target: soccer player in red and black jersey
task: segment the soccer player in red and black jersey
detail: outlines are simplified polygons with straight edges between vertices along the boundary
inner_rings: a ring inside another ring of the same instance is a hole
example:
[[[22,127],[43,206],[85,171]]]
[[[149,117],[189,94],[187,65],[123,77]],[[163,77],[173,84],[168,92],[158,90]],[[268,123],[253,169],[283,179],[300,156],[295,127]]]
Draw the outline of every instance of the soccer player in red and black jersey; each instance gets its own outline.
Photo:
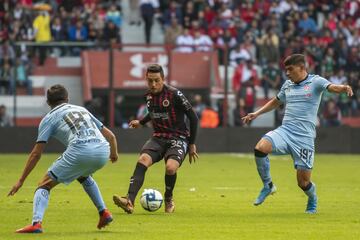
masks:
[[[146,171],[151,165],[164,159],[166,163],[165,183],[166,187],[165,192],[165,212],[170,213],[174,212],[175,206],[173,199],[173,190],[175,185],[177,174],[177,170],[181,165],[187,153],[189,154],[189,162],[191,163],[198,158],[195,142],[198,124],[198,118],[191,105],[181,91],[168,85],[164,84],[164,73],[162,67],[157,64],[152,64],[148,66],[146,73],[146,78],[149,90],[145,95],[145,99],[149,113],[142,120],[132,120],[129,124],[129,128],[137,128],[151,121],[154,131],[153,136],[144,145],[134,171],[133,175],[130,179],[128,193],[126,197],[122,197],[115,195],[113,197],[114,203],[130,215],[134,209],[134,202],[137,194],[143,184]],[[185,115],[189,119],[190,125],[190,129],[187,128],[185,121]]]

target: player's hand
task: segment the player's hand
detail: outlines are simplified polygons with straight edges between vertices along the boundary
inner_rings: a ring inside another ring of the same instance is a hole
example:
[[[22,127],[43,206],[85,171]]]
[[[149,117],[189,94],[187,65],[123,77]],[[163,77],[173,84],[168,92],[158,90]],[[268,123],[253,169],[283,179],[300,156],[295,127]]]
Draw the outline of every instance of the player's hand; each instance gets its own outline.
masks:
[[[139,128],[140,126],[140,121],[138,120],[132,120],[129,124],[129,128]]]
[[[19,180],[12,188],[8,194],[7,196],[11,196],[15,195],[16,192],[22,187],[23,183],[23,182]]]
[[[242,117],[242,120],[244,124],[248,124],[249,123],[256,118],[257,118],[258,115],[255,113],[250,113],[248,114],[244,117]]]
[[[348,97],[354,96],[353,95],[353,91],[351,87],[352,86],[346,85],[346,92]]]
[[[115,163],[118,159],[118,153],[111,153],[109,159],[110,157],[110,161],[113,163]]]
[[[195,144],[190,144],[189,147],[189,159],[190,165],[193,161],[195,164],[196,160],[196,159],[200,158],[199,157],[197,153],[196,146]]]

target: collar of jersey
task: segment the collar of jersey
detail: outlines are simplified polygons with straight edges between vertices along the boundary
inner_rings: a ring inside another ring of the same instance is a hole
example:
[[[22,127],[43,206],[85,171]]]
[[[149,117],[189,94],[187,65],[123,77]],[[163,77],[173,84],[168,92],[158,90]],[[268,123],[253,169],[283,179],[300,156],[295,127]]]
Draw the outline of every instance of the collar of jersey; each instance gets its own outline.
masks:
[[[63,103],[59,105],[52,109],[50,112],[51,113],[64,106],[68,104],[69,103]]]
[[[308,72],[306,76],[304,79],[297,83],[294,83],[294,85],[299,85],[297,86],[303,85],[309,83],[310,75]]]

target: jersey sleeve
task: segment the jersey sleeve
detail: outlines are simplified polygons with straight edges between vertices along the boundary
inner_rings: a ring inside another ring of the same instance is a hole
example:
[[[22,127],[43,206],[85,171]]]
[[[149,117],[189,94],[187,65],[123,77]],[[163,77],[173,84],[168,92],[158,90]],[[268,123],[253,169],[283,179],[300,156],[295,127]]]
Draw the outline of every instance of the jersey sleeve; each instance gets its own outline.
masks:
[[[278,94],[277,95],[277,99],[283,103],[284,103],[286,99],[285,90],[286,90],[288,86],[287,82],[286,81],[282,86]]]
[[[331,83],[332,82],[330,82],[326,79],[322,77],[318,77],[314,82],[315,84],[315,88],[320,92],[321,92],[327,89],[328,87]]]
[[[176,106],[185,111],[186,112],[193,108],[192,107],[189,101],[188,100],[181,91],[177,90],[175,94],[175,100]]]
[[[52,134],[54,129],[53,125],[50,120],[50,118],[46,117],[40,122],[40,124],[38,130],[38,136],[36,142],[39,143],[45,143],[48,141]]]

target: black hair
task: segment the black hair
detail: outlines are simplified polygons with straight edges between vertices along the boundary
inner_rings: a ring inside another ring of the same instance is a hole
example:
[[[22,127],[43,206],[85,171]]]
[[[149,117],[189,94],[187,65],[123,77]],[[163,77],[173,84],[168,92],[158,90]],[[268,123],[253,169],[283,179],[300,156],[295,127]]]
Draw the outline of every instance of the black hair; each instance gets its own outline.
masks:
[[[293,54],[289,56],[284,60],[284,64],[285,66],[296,65],[304,65],[304,66],[306,65],[305,56],[302,54]]]
[[[160,73],[161,77],[164,78],[164,72],[162,66],[158,64],[152,64],[148,65],[148,66],[146,70],[146,76],[149,73]]]
[[[68,93],[66,89],[63,85],[57,84],[52,86],[47,90],[47,101],[50,106],[55,106],[64,102],[67,102],[68,98]]]

